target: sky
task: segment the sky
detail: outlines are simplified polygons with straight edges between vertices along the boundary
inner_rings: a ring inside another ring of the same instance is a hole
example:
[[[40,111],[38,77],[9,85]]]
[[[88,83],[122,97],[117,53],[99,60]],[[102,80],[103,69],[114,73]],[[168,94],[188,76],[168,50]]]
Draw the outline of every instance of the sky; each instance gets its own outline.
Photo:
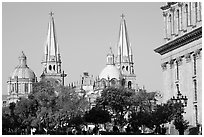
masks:
[[[68,2],[64,3],[52,2],[54,3],[42,2],[19,2],[15,3],[11,2],[7,3],[5,1],[2,5],[2,94],[7,94],[7,82],[8,78],[12,73],[19,62],[18,58],[22,50],[27,57],[27,63],[30,69],[34,70],[39,82],[42,71],[42,66],[41,62],[43,58],[44,49],[46,38],[50,11],[54,11],[55,27],[56,27],[57,41],[59,45],[62,63],[62,68],[68,76],[65,79],[65,85],[78,80],[85,70],[95,77],[98,76],[106,65],[106,56],[111,45],[114,53],[116,53],[116,47],[119,36],[120,17],[122,13],[125,15],[127,25],[129,40],[132,46],[134,63],[134,68],[138,84],[141,87],[145,86],[148,91],[162,91],[162,83],[161,56],[153,51],[154,49],[160,46],[164,43],[163,38],[163,21],[162,12],[160,7],[166,3],[152,2],[146,2],[142,3],[136,2],[131,3],[119,2],[94,3],[88,2],[80,2],[74,3]]]

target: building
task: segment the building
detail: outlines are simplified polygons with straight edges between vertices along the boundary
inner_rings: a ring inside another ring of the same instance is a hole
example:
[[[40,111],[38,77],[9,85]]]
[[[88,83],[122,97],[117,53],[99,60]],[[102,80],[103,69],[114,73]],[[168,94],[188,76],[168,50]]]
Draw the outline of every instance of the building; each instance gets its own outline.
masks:
[[[63,73],[65,72],[61,70],[61,59],[60,55],[59,46],[57,42],[56,35],[55,25],[54,20],[54,14],[52,11],[50,14],[50,18],[48,26],[47,38],[44,51],[44,57],[42,62],[41,62],[43,67],[43,71],[40,77],[43,82],[44,80],[49,82],[49,81],[53,80],[56,84],[63,84],[64,86],[64,77],[66,77],[66,74]]]
[[[94,105],[94,100],[99,96],[100,96],[102,90],[105,88],[110,86],[115,87],[123,86],[123,87],[132,89],[137,90],[138,90],[138,86],[136,82],[136,76],[134,73],[134,69],[133,65],[134,65],[132,49],[129,41],[127,27],[124,15],[122,13],[121,18],[119,34],[119,37],[117,45],[117,55],[115,56],[112,50],[112,48],[110,48],[110,50],[106,57],[106,62],[107,62],[105,67],[97,77],[95,78],[89,76],[88,72],[84,72],[83,76],[81,77],[79,82],[75,82],[68,85],[71,87],[74,87],[78,93],[83,93],[80,95],[86,94],[92,105],[93,107]]]
[[[28,94],[32,92],[32,86],[37,80],[37,79],[34,72],[28,67],[27,62],[27,58],[22,50],[20,57],[19,55],[19,64],[14,70],[11,74],[8,81],[7,80],[8,90],[7,104],[4,99],[4,101],[7,105],[12,102],[16,102],[15,103],[19,100],[20,97],[27,97]]]
[[[185,111],[184,118],[190,122],[190,127],[195,127],[202,124],[202,27],[201,2],[167,2],[167,4],[161,7],[163,13],[164,21],[164,44],[154,50],[162,56],[161,63],[163,78],[163,100],[164,102],[175,96],[179,93],[187,97],[187,106],[185,107]]]

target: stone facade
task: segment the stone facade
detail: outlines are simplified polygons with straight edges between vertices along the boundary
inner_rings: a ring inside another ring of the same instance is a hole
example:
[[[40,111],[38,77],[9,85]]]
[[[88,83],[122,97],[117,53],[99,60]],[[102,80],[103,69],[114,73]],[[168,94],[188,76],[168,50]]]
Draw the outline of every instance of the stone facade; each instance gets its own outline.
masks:
[[[180,91],[182,95],[187,96],[187,107],[185,107],[185,111],[184,118],[190,122],[190,126],[194,127],[202,123],[202,25],[201,6],[201,2],[168,2],[166,6],[161,7],[163,12],[164,22],[164,44],[154,51],[158,53],[162,56],[161,63],[162,70],[163,76],[163,102],[165,102],[174,96]]]

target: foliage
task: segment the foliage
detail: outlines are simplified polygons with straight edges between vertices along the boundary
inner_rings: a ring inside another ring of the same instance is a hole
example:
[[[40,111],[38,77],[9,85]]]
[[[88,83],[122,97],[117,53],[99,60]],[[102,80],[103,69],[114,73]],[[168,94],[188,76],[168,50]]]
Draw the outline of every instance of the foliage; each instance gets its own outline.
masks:
[[[96,105],[96,106],[105,109],[103,110],[107,109],[113,116],[118,125],[122,126],[124,125],[126,120],[125,119],[124,117],[128,112],[132,106],[134,101],[134,100],[133,96],[135,92],[132,90],[121,87],[117,88],[113,87],[107,87],[109,88],[105,88],[102,92],[101,97],[97,98]]]
[[[90,110],[91,111],[86,112],[86,114],[84,116],[85,121],[90,123],[99,124],[103,124],[107,122],[111,122],[111,117],[108,111],[104,110],[103,110],[100,108],[95,108],[95,107]]]

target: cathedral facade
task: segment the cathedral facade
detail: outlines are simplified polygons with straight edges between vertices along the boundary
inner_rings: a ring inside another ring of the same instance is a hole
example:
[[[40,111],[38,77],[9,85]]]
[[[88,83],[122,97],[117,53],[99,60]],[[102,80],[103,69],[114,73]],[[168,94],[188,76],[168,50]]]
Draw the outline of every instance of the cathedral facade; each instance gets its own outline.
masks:
[[[163,13],[164,21],[164,44],[154,50],[162,56],[161,63],[163,78],[163,101],[165,102],[174,96],[183,95],[187,100],[187,105],[186,103],[184,118],[190,122],[190,127],[195,127],[202,124],[202,27],[201,2],[168,2],[167,4],[161,7]]]

